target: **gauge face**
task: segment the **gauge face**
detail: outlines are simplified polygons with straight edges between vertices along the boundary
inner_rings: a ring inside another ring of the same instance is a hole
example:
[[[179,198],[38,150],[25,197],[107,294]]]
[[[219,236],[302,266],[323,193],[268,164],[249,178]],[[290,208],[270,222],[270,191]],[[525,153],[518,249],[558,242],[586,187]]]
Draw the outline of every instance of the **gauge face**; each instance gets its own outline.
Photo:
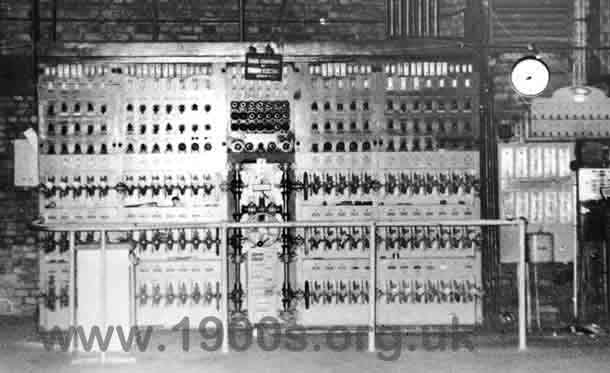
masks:
[[[280,240],[281,236],[280,228],[267,228],[262,227],[245,230],[245,238],[251,247],[267,247],[271,246]],[[254,214],[245,219],[244,222],[249,223],[277,223],[282,221],[280,217],[267,213],[260,213],[258,214]]]
[[[546,63],[535,57],[525,57],[517,62],[512,69],[510,78],[514,89],[520,94],[526,96],[536,96],[542,93],[548,86],[550,79],[550,73]]]

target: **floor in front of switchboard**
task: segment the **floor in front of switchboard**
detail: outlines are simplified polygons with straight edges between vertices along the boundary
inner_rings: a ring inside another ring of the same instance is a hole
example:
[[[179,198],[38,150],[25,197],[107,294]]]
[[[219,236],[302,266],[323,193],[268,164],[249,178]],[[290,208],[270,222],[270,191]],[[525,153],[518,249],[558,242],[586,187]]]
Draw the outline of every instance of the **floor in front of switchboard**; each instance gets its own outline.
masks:
[[[241,347],[247,346],[244,351],[232,351],[228,354],[204,351],[200,346],[202,339],[196,331],[189,334],[189,352],[183,351],[184,336],[181,332],[171,333],[153,333],[148,351],[127,355],[106,353],[106,364],[102,365],[91,358],[99,358],[94,354],[81,354],[71,357],[67,353],[45,350],[32,336],[35,332],[34,323],[23,319],[2,319],[0,323],[0,372],[144,372],[148,373],[167,372],[304,372],[403,372],[407,371],[484,373],[552,371],[556,373],[565,372],[591,372],[606,371],[610,363],[610,344],[607,339],[593,339],[585,337],[532,338],[527,352],[517,352],[515,336],[506,335],[470,336],[469,340],[458,340],[459,349],[455,350],[451,337],[445,337],[444,350],[439,349],[438,335],[424,341],[422,335],[414,335],[400,339],[401,349],[397,348],[397,340],[390,336],[383,342],[386,351],[377,353],[366,352],[366,338],[352,335],[349,346],[341,346],[345,339],[330,340],[324,335],[308,336],[305,340],[306,345],[304,349],[299,345],[298,351],[289,351],[284,344],[289,342],[283,337],[280,341],[280,346],[272,351],[263,351],[255,337],[248,347],[248,341],[240,337],[231,342]],[[266,347],[273,347],[273,340],[265,339]],[[473,345],[473,351],[466,348],[468,341]],[[160,345],[164,345],[163,352],[158,351]]]

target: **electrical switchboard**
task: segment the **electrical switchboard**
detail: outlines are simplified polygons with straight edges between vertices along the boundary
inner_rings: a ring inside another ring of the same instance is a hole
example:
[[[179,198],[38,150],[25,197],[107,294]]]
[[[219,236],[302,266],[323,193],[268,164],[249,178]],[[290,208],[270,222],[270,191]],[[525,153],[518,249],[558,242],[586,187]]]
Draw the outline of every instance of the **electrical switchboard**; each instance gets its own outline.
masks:
[[[44,62],[39,82],[39,113],[40,215],[45,224],[148,224],[159,228],[134,229],[117,237],[131,257],[136,324],[174,326],[184,317],[220,316],[222,300],[228,300],[232,316],[245,315],[255,324],[268,315],[307,326],[367,323],[370,299],[376,294],[381,324],[449,324],[455,318],[467,325],[481,322],[481,228],[476,226],[420,225],[426,221],[479,219],[480,213],[478,75],[468,57],[435,58],[385,56],[315,56],[284,56],[283,81],[246,80],[243,61],[232,58],[206,58],[204,62],[173,62],[161,52],[158,61],[91,60],[80,63]],[[42,264],[41,285],[45,292],[44,327],[69,324],[63,312],[69,281],[66,232],[50,235]],[[77,233],[76,251],[100,243],[99,233]],[[369,255],[374,242],[378,255],[377,289],[371,289]],[[267,228],[253,225],[292,221],[308,223],[306,228]],[[224,238],[219,227],[228,220],[251,225],[227,230]],[[226,243],[228,264],[220,260]],[[322,222],[342,222],[342,226],[325,226]],[[228,270],[228,285],[222,277],[225,264]],[[384,222],[372,230],[370,222]]]

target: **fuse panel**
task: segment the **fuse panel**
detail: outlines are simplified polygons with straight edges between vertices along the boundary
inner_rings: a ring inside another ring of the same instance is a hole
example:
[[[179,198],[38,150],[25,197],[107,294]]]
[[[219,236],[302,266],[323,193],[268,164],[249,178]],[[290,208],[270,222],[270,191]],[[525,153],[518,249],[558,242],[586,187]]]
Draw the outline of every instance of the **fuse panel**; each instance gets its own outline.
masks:
[[[439,149],[470,149],[476,146],[479,137],[478,114],[478,77],[473,72],[472,64],[466,63],[461,64],[442,61],[417,61],[413,62],[384,63],[384,76],[385,100],[383,108],[383,117],[384,141],[381,145],[385,151],[429,151]]]
[[[305,123],[297,128],[297,136],[299,140],[299,152],[371,152],[378,145],[371,136],[375,131],[379,113],[378,107],[379,89],[377,81],[379,76],[373,69],[373,65],[369,63],[334,63],[311,64],[307,65],[307,75],[305,79],[307,86],[307,94],[304,99],[305,103],[302,107],[302,115]]]
[[[462,326],[479,324],[482,320],[481,292],[480,264],[473,258],[446,258],[432,261],[423,259],[382,261],[380,265],[380,277],[378,287],[378,305],[377,309],[379,323],[387,325],[402,325],[406,324],[423,325],[458,325]]]
[[[229,148],[232,153],[289,153],[294,151],[294,134],[295,130],[293,122],[295,111],[302,94],[303,77],[298,65],[293,64],[285,65],[283,69],[283,80],[279,82],[269,81],[253,81],[245,79],[244,66],[240,64],[228,64],[225,69],[226,84],[228,88],[229,112],[227,113],[229,121]]]
[[[137,267],[137,288],[136,298],[137,310],[136,317],[139,325],[157,325],[170,328],[179,323],[184,317],[188,317],[192,320],[201,320],[206,317],[221,317],[221,310],[222,298],[227,295],[221,288],[220,261],[197,261],[142,263]]]
[[[211,64],[62,64],[46,66],[39,82],[40,105],[39,113],[41,193],[40,204],[42,218],[50,223],[73,221],[117,222],[126,221],[210,221],[226,215],[227,203],[221,187],[226,178],[226,130],[223,115],[225,108],[222,79],[218,67]],[[198,166],[213,159],[204,169]]]
[[[121,158],[121,139],[116,131],[115,120],[118,110],[119,101],[113,88],[117,81],[109,66],[104,64],[61,64],[46,67],[39,81],[39,168],[41,185],[40,212],[43,218],[51,223],[79,220],[120,220],[120,198],[114,187],[120,182]]]
[[[399,262],[383,263],[379,266],[381,273],[377,285],[377,301],[378,323],[382,325],[449,325],[457,321],[460,326],[476,325],[482,321],[482,300],[481,281],[474,271],[477,265],[470,261],[444,261],[440,260],[417,262],[404,260]],[[302,262],[303,267],[299,269],[305,276],[300,284],[303,289],[304,298],[297,309],[297,322],[307,327],[345,325],[352,326],[367,325],[369,318],[370,286],[369,267],[366,260],[344,262],[339,260],[335,261],[312,260]]]
[[[573,143],[558,143],[501,144],[498,150],[500,174],[500,191],[501,217],[508,219],[526,217],[528,233],[549,233],[553,238],[553,260],[559,262],[568,262],[573,260],[574,246],[576,242],[577,211],[576,180],[575,174],[570,168],[575,156]],[[510,228],[501,228],[501,255],[503,261],[514,262],[518,260],[518,249],[515,245],[516,231]]]

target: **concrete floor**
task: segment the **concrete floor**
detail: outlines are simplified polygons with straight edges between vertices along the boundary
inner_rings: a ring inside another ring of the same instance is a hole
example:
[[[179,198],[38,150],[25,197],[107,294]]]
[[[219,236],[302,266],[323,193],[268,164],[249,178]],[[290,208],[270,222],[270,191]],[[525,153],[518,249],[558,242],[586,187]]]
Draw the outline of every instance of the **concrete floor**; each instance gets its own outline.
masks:
[[[234,352],[224,355],[218,352],[206,352],[193,348],[189,353],[180,350],[180,337],[175,335],[154,338],[153,347],[161,340],[169,346],[163,353],[153,352],[136,353],[136,363],[121,364],[77,364],[65,353],[45,351],[39,344],[31,342],[34,329],[32,321],[19,319],[0,319],[0,373],[11,372],[161,372],[165,373],[190,372],[317,372],[445,372],[449,373],[504,372],[607,372],[610,365],[610,344],[608,339],[570,338],[540,339],[532,340],[528,352],[517,352],[515,341],[513,337],[486,336],[473,339],[474,350],[424,352],[420,347],[415,352],[404,348],[399,359],[395,361],[383,361],[374,354],[357,350],[353,347],[343,352],[334,352],[325,347],[321,337],[308,338],[309,345],[321,344],[321,348],[317,351],[310,347],[304,352],[291,352],[285,350],[266,352],[255,346],[244,352]]]

